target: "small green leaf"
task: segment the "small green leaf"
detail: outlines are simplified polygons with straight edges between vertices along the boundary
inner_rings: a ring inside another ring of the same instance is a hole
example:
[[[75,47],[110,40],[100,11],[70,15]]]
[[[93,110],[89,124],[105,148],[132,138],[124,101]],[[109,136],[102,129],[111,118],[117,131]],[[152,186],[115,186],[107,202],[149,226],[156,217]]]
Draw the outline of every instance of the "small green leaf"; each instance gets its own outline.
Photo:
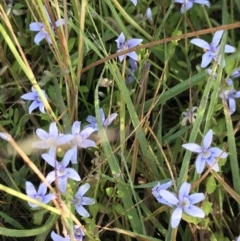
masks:
[[[210,214],[211,212],[212,214],[212,206],[213,204],[212,203],[208,201],[204,201],[202,207],[201,207],[204,212],[206,216]]]
[[[116,190],[112,187],[108,187],[110,188],[106,188],[106,192],[108,196],[108,197],[112,197],[115,191]]]
[[[33,216],[33,223],[36,225],[41,225],[42,223],[44,214],[48,212],[49,211],[45,209],[41,209],[41,210],[36,211]]]
[[[70,53],[74,46],[76,39],[77,38],[70,38],[68,41],[68,52]]]
[[[117,204],[114,204],[113,207],[116,212],[121,215],[125,215],[125,212],[122,206],[122,204],[121,206],[118,202]]]
[[[207,178],[206,186],[206,190],[208,194],[210,194],[214,192],[216,188],[216,182],[214,176],[211,176]]]

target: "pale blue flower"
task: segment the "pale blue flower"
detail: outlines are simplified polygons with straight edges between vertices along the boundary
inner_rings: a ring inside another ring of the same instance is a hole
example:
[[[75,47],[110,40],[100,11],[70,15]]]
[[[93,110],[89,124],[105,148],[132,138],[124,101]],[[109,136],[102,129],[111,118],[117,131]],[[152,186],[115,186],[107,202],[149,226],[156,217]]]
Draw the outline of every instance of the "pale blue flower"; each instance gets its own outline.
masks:
[[[110,114],[107,118],[107,120],[104,113],[104,112],[102,108],[99,109],[101,110],[99,110],[101,122],[103,127],[105,128],[110,125],[117,116],[117,114],[116,113]],[[91,124],[87,124],[84,128],[84,129],[87,128],[91,127],[92,128],[96,131],[98,131],[97,121],[96,117],[92,116],[88,116],[86,120],[86,121],[90,123]]]
[[[75,241],[81,241],[83,240],[83,236],[85,236],[84,232],[83,231],[79,226],[75,225],[74,226],[74,231],[73,236],[74,234]],[[53,231],[52,230],[51,236],[52,240],[55,241],[71,241],[70,236],[68,235],[64,238],[61,236],[57,234]]]
[[[137,4],[137,0],[129,0],[136,6]]]
[[[237,91],[233,88],[233,84],[231,79],[228,80],[228,85],[231,86],[232,86],[232,89],[223,91],[219,96],[221,98],[226,98],[224,99],[228,100],[229,109],[231,116],[236,110],[236,103],[235,99],[240,98],[240,91]]]
[[[160,193],[161,190],[167,190],[168,188],[172,186],[172,181],[171,181],[161,184],[158,182],[158,184],[156,186],[152,188],[152,195],[156,198],[159,203],[170,206],[171,208],[172,206],[172,204],[167,201],[163,198],[162,197]]]
[[[46,29],[44,24],[40,22],[33,22],[32,24],[31,22],[29,26],[30,30],[30,31],[34,31],[38,32],[35,37],[34,40],[35,44],[39,45],[40,41],[41,41],[45,38],[49,44],[52,44],[52,41],[50,36]],[[54,33],[54,27],[51,20],[49,15],[45,6],[44,7],[45,13],[50,25],[52,33]],[[64,19],[60,19],[55,22],[56,26],[57,27],[58,27],[65,24],[65,20]]]
[[[29,113],[32,113],[33,110],[37,108],[39,108],[40,112],[45,113],[44,105],[40,97],[34,87],[32,87],[31,90],[32,91],[21,96],[22,99],[27,100],[31,100],[33,101],[29,107]],[[48,98],[48,97],[44,90],[41,90],[43,94],[46,98],[47,100]]]
[[[49,132],[48,134],[45,130],[38,128],[36,131],[37,136],[42,140],[40,141],[35,142],[32,144],[32,148],[33,147],[41,149],[49,149],[48,154],[53,156],[54,157],[56,156],[56,152],[57,148],[58,147],[65,144],[70,142],[74,137],[73,136],[69,134],[67,135],[59,134],[58,131],[57,127],[56,122],[52,122],[54,123],[51,123],[49,128]]]
[[[52,200],[56,198],[57,197],[53,194],[47,194],[46,196],[47,188],[47,187],[45,183],[41,183],[37,191],[32,183],[27,181],[25,184],[26,190],[27,195],[33,199],[34,199],[43,203],[43,204],[47,204],[48,203]],[[38,205],[30,202],[28,202],[28,203],[31,208],[35,208],[39,207]]]
[[[121,33],[118,38],[118,39],[115,40],[117,44],[118,51],[116,52],[120,52],[136,46],[140,44],[143,40],[144,39],[138,39],[136,38],[130,39],[125,42],[125,37],[123,33]],[[135,51],[133,52],[127,53],[126,56],[130,57],[131,58],[136,61],[138,61],[138,56],[136,52]],[[119,55],[119,61],[122,62],[125,56],[125,55],[121,55],[120,57]]]
[[[41,155],[44,160],[50,165],[55,168],[55,170],[50,172],[46,177],[47,181],[50,183],[51,183],[57,179],[58,181],[59,188],[62,193],[66,192],[66,190],[67,182],[68,178],[72,179],[76,181],[80,181],[81,179],[79,175],[75,170],[71,168],[67,168],[68,165],[73,154],[73,152],[74,151],[70,150],[68,151],[67,151],[63,158],[61,163],[56,160],[55,159],[54,157],[48,154],[43,154]]]
[[[147,8],[145,15],[148,20],[150,23],[153,22],[152,13],[151,8]]]
[[[202,4],[208,6],[206,7],[210,7],[210,2],[207,0],[176,0],[173,2],[182,4],[182,6],[180,10],[180,11],[182,14],[186,11],[193,7],[194,2],[195,3],[198,4]]]
[[[219,167],[217,162],[213,165],[217,158],[225,158],[229,155],[228,154],[217,147],[210,147],[210,146],[212,142],[213,135],[213,131],[210,129],[205,136],[203,140],[203,145],[201,146],[197,144],[193,143],[191,143],[183,144],[182,146],[186,149],[192,152],[198,153],[198,157],[197,155],[195,166],[196,164],[196,170],[199,175],[203,172],[206,162],[209,166],[214,166],[211,168],[217,172],[219,171]]]
[[[73,138],[71,142],[72,144],[71,150],[73,150],[73,154],[71,158],[72,163],[75,164],[77,163],[77,148],[83,148],[96,147],[96,143],[93,141],[89,139],[87,139],[95,130],[95,129],[91,127],[87,127],[80,131],[81,123],[80,121],[75,121],[72,126],[72,134]]]
[[[240,77],[240,68],[239,68],[235,70],[230,74],[229,80],[228,78],[227,83],[229,86],[233,86],[233,79]]]
[[[201,68],[204,68],[209,65],[209,64],[213,59],[216,61],[218,61],[218,65],[220,63],[221,59],[221,55],[220,51],[221,49],[219,45],[221,39],[223,34],[224,30],[220,30],[215,33],[212,40],[212,43],[208,43],[204,40],[197,38],[191,40],[190,42],[195,45],[204,49],[207,50],[203,55],[202,57]],[[224,53],[231,53],[235,52],[235,48],[229,45],[225,45],[224,48]],[[225,60],[223,63],[224,67],[225,65]]]
[[[172,213],[171,218],[171,226],[172,228],[176,228],[179,224],[182,217],[182,213],[185,212],[187,215],[200,218],[204,218],[205,214],[203,210],[194,205],[195,204],[202,201],[205,197],[203,193],[197,193],[189,195],[190,190],[191,188],[191,184],[184,182],[180,188],[178,195],[178,197],[176,194],[166,190],[162,190],[160,191],[160,195],[168,202],[173,206],[176,206]]]
[[[72,204],[75,205],[75,208],[78,214],[83,217],[89,217],[90,215],[88,211],[82,206],[87,205],[91,205],[95,204],[95,200],[91,198],[82,196],[89,190],[90,186],[87,182],[86,184],[83,185],[79,187],[79,188],[72,201]]]

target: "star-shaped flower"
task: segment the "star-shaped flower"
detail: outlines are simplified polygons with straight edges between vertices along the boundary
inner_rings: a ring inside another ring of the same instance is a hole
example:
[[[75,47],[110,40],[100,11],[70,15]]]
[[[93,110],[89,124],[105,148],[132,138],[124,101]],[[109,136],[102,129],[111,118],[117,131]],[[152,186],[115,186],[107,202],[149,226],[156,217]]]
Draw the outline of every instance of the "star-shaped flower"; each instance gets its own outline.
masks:
[[[154,187],[152,189],[152,195],[156,198],[159,203],[170,206],[171,207],[172,207],[171,203],[170,203],[163,198],[162,197],[160,193],[161,190],[166,190],[170,187],[172,186],[172,181],[169,181],[169,182],[161,184],[158,181],[158,184]]]
[[[76,181],[80,181],[81,179],[79,175],[75,170],[71,168],[67,168],[68,165],[73,154],[73,152],[74,151],[70,150],[66,152],[61,163],[56,160],[55,159],[54,157],[48,154],[42,154],[42,158],[50,165],[55,168],[55,170],[50,172],[46,177],[47,181],[50,183],[51,183],[56,180],[56,177],[58,179],[58,183],[60,191],[65,194],[67,183],[68,178],[72,179]]]
[[[38,128],[36,131],[37,136],[42,140],[40,141],[34,142],[32,145],[32,147],[43,149],[49,149],[48,154],[53,156],[54,158],[56,155],[56,153],[57,147],[65,144],[70,142],[74,137],[72,135],[68,134],[67,135],[59,134],[58,131],[57,127],[56,122],[52,122],[54,123],[51,123],[49,128],[49,132],[48,134],[45,130]]]
[[[89,190],[90,186],[87,182],[86,184],[83,185],[79,187],[79,188],[72,201],[72,204],[75,205],[75,208],[79,215],[83,217],[89,217],[90,215],[88,211],[82,206],[87,205],[91,205],[95,204],[95,200],[91,198],[82,196]]]
[[[176,194],[166,190],[161,190],[160,193],[163,199],[164,199],[172,205],[177,207],[173,210],[171,217],[171,226],[172,228],[176,228],[179,224],[182,216],[183,211],[184,212],[190,216],[201,218],[205,218],[205,214],[202,209],[201,209],[194,205],[195,204],[203,200],[204,200],[205,197],[203,193],[197,193],[189,195],[190,190],[192,185],[188,184],[190,183],[184,182],[180,188],[178,195],[178,197]]]
[[[32,31],[36,31],[38,32],[34,38],[34,40],[35,44],[39,45],[40,41],[41,41],[45,38],[49,44],[52,44],[52,41],[50,36],[46,29],[44,24],[40,22],[33,22],[34,23],[30,23],[29,27],[31,32]],[[54,27],[51,20],[49,15],[45,6],[44,5],[44,9],[49,23],[51,28],[51,30],[54,34]],[[62,25],[65,24],[65,20],[64,19],[60,19],[55,22],[57,28],[58,27]]]
[[[222,37],[224,31],[222,30],[218,31],[214,34],[211,44],[208,43],[204,40],[197,38],[191,40],[190,42],[195,45],[197,45],[197,46],[207,50],[203,55],[202,57],[201,68],[205,68],[213,59],[219,63],[220,63],[221,59],[221,55],[220,50],[221,50],[219,44]],[[225,45],[224,48],[224,53],[231,53],[235,52],[235,48],[229,45]],[[225,60],[224,63],[224,67],[225,65]]]
[[[217,172],[219,171],[219,168],[218,163],[212,164],[215,162],[216,158],[225,158],[229,155],[228,154],[217,147],[210,147],[210,146],[212,142],[213,135],[213,131],[210,129],[205,136],[203,140],[203,145],[201,146],[197,144],[193,143],[191,143],[183,144],[182,146],[186,149],[192,152],[198,153],[198,155],[196,159],[196,170],[199,175],[203,172],[206,162],[209,166],[214,166],[211,168]]]
[[[122,32],[116,40],[115,40],[117,44],[118,51],[116,52],[120,52],[136,46],[140,44],[143,40],[144,39],[138,39],[136,38],[130,39],[125,42],[125,37],[123,33]],[[133,52],[127,53],[126,56],[130,57],[131,58],[136,61],[138,61],[138,56],[136,52],[135,51]],[[122,62],[125,56],[125,55],[121,55],[120,57],[119,55],[119,61]]]
[[[38,93],[33,86],[31,89],[31,92],[25,94],[21,96],[22,99],[27,100],[31,100],[33,101],[31,105],[29,107],[29,113],[32,113],[33,110],[37,108],[39,108],[40,112],[45,113],[44,105],[38,94]],[[48,97],[44,90],[41,90],[44,95],[45,95],[46,99],[48,98]]]
[[[80,121],[75,121],[72,126],[72,136],[73,138],[71,143],[72,143],[71,151],[72,150],[73,150],[73,154],[71,158],[72,163],[75,164],[77,163],[77,148],[83,148],[96,147],[96,143],[93,141],[89,139],[86,139],[96,130],[91,127],[87,127],[80,131],[81,123]]]
[[[180,10],[180,11],[182,14],[186,11],[193,7],[194,2],[195,3],[198,4],[202,4],[208,6],[206,7],[210,7],[210,2],[207,0],[176,0],[173,2],[182,4],[182,6]]]
[[[100,116],[101,122],[103,127],[105,128],[110,125],[117,116],[117,114],[116,113],[110,114],[107,118],[107,120],[104,113],[104,112],[102,108],[100,108]],[[96,117],[92,116],[88,116],[86,120],[86,121],[90,123],[91,124],[89,124],[84,127],[84,129],[87,128],[91,127],[92,128],[96,131],[98,131],[97,121]]]
[[[240,91],[236,91],[233,87],[233,83],[231,81],[233,80],[229,79],[228,81],[228,85],[231,86],[232,84],[232,89],[223,91],[219,96],[221,98],[226,98],[224,99],[228,100],[229,109],[231,116],[236,110],[236,103],[235,99],[240,98]]]
[[[47,187],[45,183],[41,183],[37,191],[32,183],[27,181],[25,184],[26,188],[26,191],[27,195],[33,199],[37,200],[43,203],[44,204],[46,204],[52,200],[56,198],[57,197],[53,194],[47,194],[46,196],[47,188]],[[38,205],[30,202],[28,202],[29,206],[33,208],[35,208],[39,207]]]
[[[74,234],[73,234],[76,241],[81,241],[83,240],[83,236],[85,236],[84,232],[83,231],[79,226],[75,225],[74,226]],[[64,238],[61,236],[57,234],[53,231],[51,233],[51,237],[53,241],[71,241],[70,236],[68,235]]]

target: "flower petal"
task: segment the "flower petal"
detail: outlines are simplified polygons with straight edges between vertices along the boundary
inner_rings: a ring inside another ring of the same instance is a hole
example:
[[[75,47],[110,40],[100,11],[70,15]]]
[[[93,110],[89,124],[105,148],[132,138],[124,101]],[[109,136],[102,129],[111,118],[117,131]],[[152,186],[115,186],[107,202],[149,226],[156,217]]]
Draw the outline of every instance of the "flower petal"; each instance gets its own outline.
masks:
[[[89,190],[90,186],[90,184],[88,183],[86,183],[81,186],[79,188],[75,196],[77,197],[78,196],[82,196]]]
[[[8,141],[12,140],[11,139],[11,135],[10,135],[7,133],[0,132],[0,136],[3,140]]]
[[[55,161],[56,161],[54,157],[51,155],[45,153],[40,156],[47,162],[47,163],[53,167],[55,167]]]
[[[210,7],[210,2],[207,0],[194,0],[194,3],[206,5],[208,7]]]
[[[112,114],[106,119],[104,123],[104,127],[106,127],[110,125],[117,116],[119,114],[114,113]]]
[[[212,43],[215,47],[218,46],[222,37],[224,30],[220,30],[216,32],[215,33],[213,37],[212,42]]]
[[[213,134],[213,133],[212,129],[210,129],[205,136],[203,140],[203,147],[206,149],[208,149],[210,146],[212,142]]]
[[[200,218],[204,218],[205,216],[205,214],[202,209],[199,208],[193,205],[192,205],[187,208],[183,208],[184,212],[191,216]]]
[[[216,157],[225,158],[229,155],[228,154],[220,149],[221,148],[216,147],[213,147],[209,148],[209,150],[212,154],[212,156]]]
[[[229,98],[229,108],[230,114],[233,114],[236,110],[236,103],[234,98]]]
[[[209,42],[208,44],[205,40],[204,40],[197,38],[195,38],[193,39],[189,42],[195,45],[204,49],[205,49],[209,50],[210,48]]]
[[[46,194],[47,190],[47,185],[45,183],[41,183],[38,189],[38,194],[39,194],[43,196]]]
[[[224,52],[227,53],[231,53],[235,52],[236,48],[233,47],[229,45],[225,45],[224,48]]]
[[[208,66],[211,61],[212,61],[213,57],[210,52],[211,51],[208,51],[202,55],[201,69],[202,68],[204,68]]]
[[[42,201],[45,205],[46,204],[50,202],[52,200],[56,198],[57,197],[53,194],[48,194],[45,196],[44,197]]]
[[[120,49],[121,49],[123,44],[124,44],[125,40],[125,36],[122,31],[121,33],[117,39],[115,41],[117,44],[117,48]]]
[[[53,241],[70,241],[70,237],[68,235],[68,240],[67,237],[63,238],[63,237],[57,234],[53,231],[51,233],[51,237]]]
[[[135,51],[133,52],[127,53],[126,55],[136,61],[138,61],[138,56],[136,52]]]
[[[81,179],[79,175],[74,169],[70,168],[67,168],[65,169],[67,173],[67,177],[76,181],[80,181]]]
[[[86,197],[82,197],[82,205],[91,205],[95,204],[95,200],[92,198]]]
[[[78,146],[82,148],[96,147],[96,143],[95,142],[91,140],[86,139],[82,141],[83,142],[78,145]]]
[[[48,134],[45,130],[38,128],[36,131],[37,136],[42,140],[45,141],[49,138],[49,132]]]
[[[71,159],[73,154],[73,150],[71,149],[67,151],[64,156],[61,163],[64,167],[67,167]]]
[[[80,133],[81,122],[79,121],[75,121],[72,126],[72,135],[76,135]]]
[[[179,201],[174,193],[171,192],[166,190],[160,190],[159,192],[162,197],[163,198],[171,204],[173,205],[177,205],[179,202]]]
[[[215,164],[216,159],[213,157],[209,158],[206,160],[206,161],[209,166],[212,166],[212,169],[217,172],[219,171],[219,166],[217,162]]]
[[[191,194],[188,198],[192,205],[193,204],[198,203],[205,199],[205,195],[202,193],[193,193],[195,194]]]
[[[180,202],[181,201],[185,198],[183,197],[188,197],[189,195],[190,190],[191,186],[192,185],[186,182],[184,182],[181,186],[179,190],[179,194],[178,194]]]
[[[39,32],[39,34],[38,32],[34,38],[34,42],[36,45],[40,45],[39,44],[45,37],[45,35],[41,32]]]
[[[54,138],[55,141],[57,139],[59,134],[58,133],[58,129],[56,123],[57,122],[54,122],[50,124],[49,131],[49,135]]]
[[[65,24],[65,19],[62,19],[58,20],[55,22],[56,26],[57,27],[58,27]]]
[[[136,46],[140,44],[143,40],[144,39],[140,39],[134,38],[133,39],[129,39],[127,42],[128,48],[131,48]]]
[[[28,92],[30,93],[23,94],[21,97],[22,99],[27,100],[35,100],[38,96],[39,95],[35,92]]]
[[[30,31],[41,31],[42,28],[44,28],[44,24],[39,22],[32,22],[34,23],[30,23],[29,27]]]
[[[178,207],[172,212],[171,219],[171,226],[172,228],[176,228],[179,224],[182,217],[182,209]]]
[[[81,205],[75,205],[76,210],[80,216],[85,217],[89,217],[90,215],[88,211]]]
[[[56,175],[55,171],[50,171],[52,172],[48,173],[47,177],[46,175],[46,179],[51,185],[52,182],[56,180]]]
[[[33,110],[39,107],[39,103],[37,101],[33,101],[29,107],[29,114],[31,114]]]
[[[200,174],[203,172],[205,165],[206,161],[207,160],[203,158],[202,155],[203,154],[199,154],[197,157],[195,164],[197,173]]]
[[[37,192],[34,186],[31,182],[26,181],[25,185],[26,191],[26,193],[29,197],[34,198],[34,195],[38,194],[37,193]]]
[[[203,152],[202,151],[202,147],[197,144],[193,143],[185,143],[187,144],[183,144],[182,147],[192,152],[199,153]]]

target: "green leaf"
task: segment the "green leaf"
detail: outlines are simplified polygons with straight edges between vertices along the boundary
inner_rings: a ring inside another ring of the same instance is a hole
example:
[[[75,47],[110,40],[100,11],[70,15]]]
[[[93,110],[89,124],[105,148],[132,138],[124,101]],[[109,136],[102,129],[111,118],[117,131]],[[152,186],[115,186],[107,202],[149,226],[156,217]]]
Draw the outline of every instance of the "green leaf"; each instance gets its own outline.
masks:
[[[108,197],[112,197],[115,191],[115,189],[111,187],[107,188],[106,187],[106,192],[108,196]]]
[[[114,204],[113,207],[116,212],[121,215],[125,215],[125,212],[123,206],[122,208],[122,204],[121,206],[118,202],[117,204]]]
[[[18,222],[17,221],[6,214],[2,212],[0,212],[0,216],[4,219],[4,221],[10,224],[14,227],[19,229],[23,229],[24,231],[24,227]]]
[[[39,225],[42,224],[44,213],[45,215],[48,211],[44,209],[40,210],[39,210],[34,213],[33,218],[34,219],[33,222],[35,225]]]
[[[206,216],[210,214],[211,212],[212,214],[212,206],[213,204],[212,203],[208,201],[204,201],[202,207],[201,207],[204,212],[206,215]]]
[[[216,182],[214,176],[209,176],[207,179],[206,186],[206,190],[208,194],[210,194],[214,192],[216,188]]]

